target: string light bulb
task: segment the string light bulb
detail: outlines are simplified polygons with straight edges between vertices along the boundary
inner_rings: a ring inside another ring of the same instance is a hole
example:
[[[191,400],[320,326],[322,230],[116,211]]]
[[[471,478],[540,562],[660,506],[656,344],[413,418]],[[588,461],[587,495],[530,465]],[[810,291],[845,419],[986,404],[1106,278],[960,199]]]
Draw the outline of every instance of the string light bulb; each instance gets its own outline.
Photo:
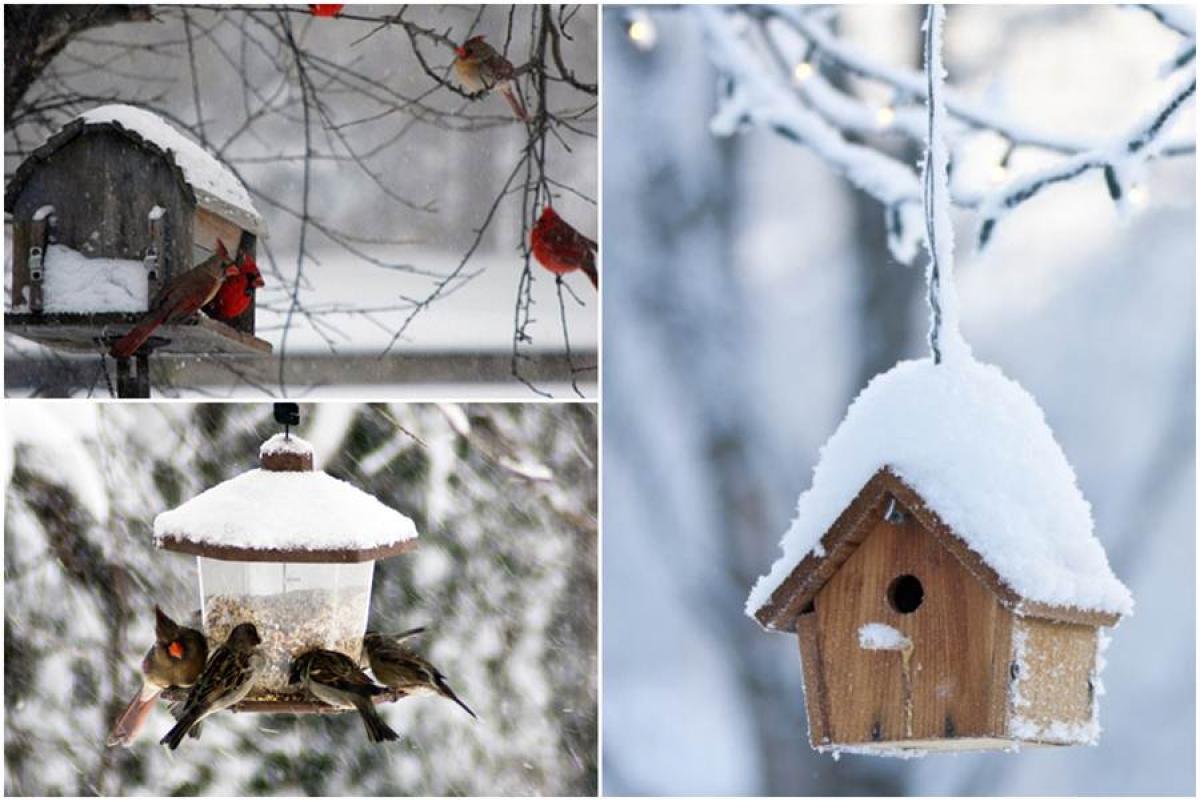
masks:
[[[1149,194],[1145,187],[1139,184],[1134,184],[1128,188],[1127,194],[1128,200],[1131,206],[1137,208],[1142,208],[1147,205],[1149,198]]]
[[[657,29],[651,17],[644,11],[638,10],[631,13],[627,19],[626,30],[628,36],[635,46],[641,50],[646,51],[654,47],[657,41]]]
[[[894,123],[896,116],[896,111],[892,105],[887,104],[878,108],[875,113],[875,118],[876,126],[881,129],[887,129]]]
[[[793,79],[796,84],[800,84],[812,77],[815,72],[815,68],[809,60],[804,60],[797,63],[793,69]]]

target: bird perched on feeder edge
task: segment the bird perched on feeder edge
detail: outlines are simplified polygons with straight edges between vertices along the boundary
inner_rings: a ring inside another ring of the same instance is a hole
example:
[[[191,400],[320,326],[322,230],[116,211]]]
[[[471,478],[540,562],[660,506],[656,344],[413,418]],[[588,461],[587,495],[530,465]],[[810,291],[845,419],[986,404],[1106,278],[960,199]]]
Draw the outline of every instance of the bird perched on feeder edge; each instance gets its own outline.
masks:
[[[442,673],[433,665],[397,640],[372,631],[367,631],[363,641],[369,663],[376,680],[390,688],[407,694],[419,692],[431,692],[453,701],[461,707],[474,719],[478,717],[453,691]]]
[[[238,275],[238,267],[230,258],[223,243],[218,240],[216,252],[195,267],[175,277],[160,290],[152,302],[148,312],[137,325],[110,347],[110,354],[116,358],[127,358],[135,353],[161,325],[181,321],[196,313],[216,296],[225,280]]]
[[[376,696],[387,692],[386,688],[375,684],[350,657],[342,653],[323,649],[313,649],[292,660],[289,678],[291,684],[302,684],[314,696],[325,703],[338,708],[353,708],[357,710],[364,724],[370,742],[394,741],[400,738],[383,720],[376,708],[372,699]]]
[[[264,666],[264,657],[257,651],[261,639],[253,623],[242,623],[233,628],[225,642],[215,651],[189,692],[177,722],[160,742],[174,750],[192,727],[209,715],[235,705],[248,695],[257,674]]]
[[[559,216],[551,206],[547,205],[531,230],[531,249],[538,262],[549,271],[561,276],[576,270],[582,270],[598,290],[598,273],[594,256],[599,247],[596,242],[584,236]]]
[[[515,116],[524,123],[528,121],[528,115],[518,95],[515,80],[515,69],[512,63],[487,43],[483,35],[468,38],[461,46],[455,48],[456,58],[454,62],[455,71],[461,83],[471,92],[486,92],[494,89],[499,92],[509,104]]]
[[[228,322],[239,316],[248,308],[256,290],[264,286],[264,281],[253,256],[249,251],[244,251],[237,259],[237,274],[226,279],[215,297],[203,308],[203,312],[213,319]]]
[[[146,653],[141,666],[143,681],[142,687],[116,722],[106,742],[109,747],[130,745],[143,728],[156,700],[163,690],[169,687],[191,687],[204,667],[208,652],[206,639],[200,631],[177,624],[156,605],[155,643]]]

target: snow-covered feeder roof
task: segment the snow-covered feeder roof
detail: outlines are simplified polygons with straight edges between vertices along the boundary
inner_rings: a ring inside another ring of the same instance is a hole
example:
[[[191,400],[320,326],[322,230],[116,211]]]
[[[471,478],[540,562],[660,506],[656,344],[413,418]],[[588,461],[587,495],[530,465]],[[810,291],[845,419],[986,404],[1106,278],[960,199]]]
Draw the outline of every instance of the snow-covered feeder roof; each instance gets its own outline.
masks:
[[[1103,546],[1094,535],[1090,506],[1079,491],[1073,471],[1033,397],[998,369],[965,357],[952,364],[924,360],[903,362],[873,379],[852,404],[843,421],[821,451],[811,487],[799,498],[795,520],[781,541],[782,555],[758,581],[746,601],[746,612],[768,628],[791,630],[797,614],[857,546],[849,533],[866,525],[866,514],[888,499],[898,499],[1010,608],[1020,613],[1109,626],[1133,609],[1132,595],[1111,571]]]
[[[198,206],[233,222],[257,235],[265,235],[263,219],[256,209],[245,186],[230,169],[200,145],[151,111],[123,104],[108,104],[85,112],[69,122],[19,166],[6,193],[11,198],[19,190],[39,161],[43,160],[87,130],[106,128],[118,131],[138,144],[164,155],[176,168],[182,183],[193,196]]]
[[[361,562],[389,557],[416,547],[418,534],[411,519],[350,484],[320,471],[312,471],[312,445],[297,437],[280,434],[269,439],[260,449],[261,469],[250,470],[205,491],[176,508],[158,515],[154,523],[155,544],[161,548],[213,558],[240,561],[304,562]]]

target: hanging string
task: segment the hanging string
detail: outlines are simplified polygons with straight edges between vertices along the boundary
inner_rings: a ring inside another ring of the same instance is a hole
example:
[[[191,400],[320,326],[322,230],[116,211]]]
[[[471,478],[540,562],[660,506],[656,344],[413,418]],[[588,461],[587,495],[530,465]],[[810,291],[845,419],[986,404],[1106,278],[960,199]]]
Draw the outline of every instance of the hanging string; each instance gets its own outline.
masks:
[[[923,170],[924,186],[923,201],[927,242],[931,261],[928,280],[928,299],[932,317],[929,335],[929,342],[935,364],[940,364],[942,360],[940,338],[942,323],[942,311],[940,299],[940,268],[936,235],[936,189],[934,153],[936,129],[935,120],[935,108],[940,99],[940,80],[935,80],[935,70],[940,69],[940,59],[935,59],[934,52],[935,44],[940,42],[940,36],[935,36],[935,28],[940,22],[936,4],[929,4],[925,28],[925,62],[927,82],[928,131]]]

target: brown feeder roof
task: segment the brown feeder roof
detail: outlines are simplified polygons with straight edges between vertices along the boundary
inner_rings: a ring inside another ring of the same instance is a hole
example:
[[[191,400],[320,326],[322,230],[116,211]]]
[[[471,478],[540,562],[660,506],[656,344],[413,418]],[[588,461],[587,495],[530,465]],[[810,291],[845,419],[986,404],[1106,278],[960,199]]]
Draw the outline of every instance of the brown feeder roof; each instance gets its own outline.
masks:
[[[865,539],[884,512],[892,498],[913,516],[982,583],[990,589],[1004,606],[1022,615],[1052,620],[1098,626],[1113,626],[1120,619],[1118,614],[1031,601],[1018,594],[928,506],[920,495],[903,481],[888,466],[877,471],[821,538],[823,556],[810,552],[795,566],[787,577],[753,614],[764,627],[781,631],[794,631],[796,618]]]

